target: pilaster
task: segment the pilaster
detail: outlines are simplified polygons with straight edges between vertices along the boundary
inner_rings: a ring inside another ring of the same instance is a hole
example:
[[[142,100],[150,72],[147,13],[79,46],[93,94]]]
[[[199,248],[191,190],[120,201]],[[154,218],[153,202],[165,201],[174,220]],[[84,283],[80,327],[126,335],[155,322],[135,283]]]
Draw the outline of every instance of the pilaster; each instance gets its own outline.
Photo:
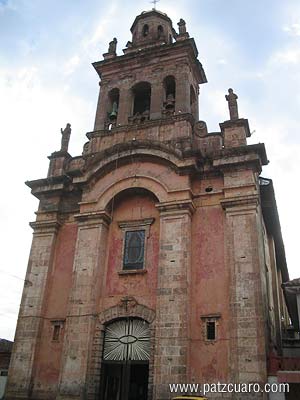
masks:
[[[100,89],[97,106],[95,121],[94,130],[99,130],[104,129],[104,124],[107,116],[107,112],[108,92],[107,87],[103,86],[103,82],[100,82]]]
[[[87,388],[87,384],[86,380],[87,376],[89,353],[91,350],[94,327],[96,320],[96,306],[101,290],[101,284],[104,271],[105,258],[107,243],[108,226],[110,222],[110,218],[108,214],[104,212],[96,212],[80,214],[75,216],[78,222],[79,227],[74,262],[72,287],[69,302],[69,308],[66,323],[66,333],[63,348],[63,354],[58,399],[65,399],[74,398],[81,399],[85,398]]]
[[[120,94],[119,107],[117,121],[117,126],[121,126],[129,124],[128,123],[128,118],[131,114],[132,108],[132,92],[130,88],[126,85],[127,86],[121,86],[120,90]]]
[[[267,382],[266,357],[265,310],[264,306],[263,279],[264,264],[263,257],[263,243],[261,234],[262,230],[259,198],[257,194],[229,197],[221,201],[222,206],[225,212],[225,243],[226,267],[230,273],[230,286],[229,290],[230,296],[230,358],[229,362],[230,370],[230,381],[234,383],[246,383],[252,382],[263,383]],[[257,393],[254,399],[263,399],[263,393]],[[237,393],[235,398],[240,399]],[[244,395],[243,399],[248,399]]]
[[[162,113],[163,99],[163,84],[160,79],[160,77],[157,77],[158,81],[153,83],[151,87],[151,96],[150,115],[150,119],[156,119],[161,118]]]
[[[155,337],[154,380],[155,393],[153,397],[157,400],[163,400],[170,398],[168,383],[183,383],[187,381],[188,347],[189,330],[188,326],[189,316],[189,288],[191,255],[191,219],[194,208],[192,201],[188,200],[180,202],[159,203],[157,206],[160,211],[160,241],[158,275],[156,332]]]
[[[34,364],[35,357],[39,344],[43,319],[43,307],[48,275],[51,268],[54,253],[56,237],[60,224],[57,219],[34,222],[30,224],[34,230],[32,243],[28,266],[20,308],[9,372],[8,381],[6,389],[6,399],[29,399],[33,386]]]
[[[179,73],[181,74],[176,75],[176,97],[175,110],[176,114],[179,113],[190,113],[191,111],[190,98],[190,83],[188,73],[184,71],[183,71]]]

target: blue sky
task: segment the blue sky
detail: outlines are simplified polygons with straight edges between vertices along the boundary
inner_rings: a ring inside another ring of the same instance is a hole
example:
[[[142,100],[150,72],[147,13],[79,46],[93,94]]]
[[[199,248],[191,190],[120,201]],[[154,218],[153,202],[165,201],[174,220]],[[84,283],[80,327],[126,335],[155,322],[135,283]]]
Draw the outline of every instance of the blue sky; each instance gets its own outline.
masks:
[[[15,327],[32,235],[28,222],[34,220],[38,203],[23,182],[47,176],[48,156],[60,146],[60,127],[70,121],[73,127],[70,148],[71,155],[79,155],[86,140],[85,133],[92,130],[99,87],[97,75],[90,63],[101,59],[114,35],[118,38],[118,55],[130,38],[130,27],[136,15],[153,7],[148,1],[142,1],[60,0],[0,0],[0,121],[2,154],[0,160],[2,187],[0,214],[0,239],[3,244],[0,265],[0,337],[13,339]],[[224,96],[229,87],[233,87],[239,98],[240,116],[249,119],[251,131],[255,131],[248,143],[265,142],[270,165],[264,168],[263,175],[273,178],[291,278],[300,276],[298,261],[298,229],[300,222],[297,200],[300,194],[298,156],[300,152],[299,118],[300,100],[300,2],[291,0],[225,0],[176,0],[160,0],[158,9],[169,14],[176,29],[179,18],[185,18],[190,35],[195,38],[199,53],[199,58],[203,65],[209,82],[201,87],[200,118],[207,122],[209,131],[219,130],[218,124],[228,118],[227,105]]]

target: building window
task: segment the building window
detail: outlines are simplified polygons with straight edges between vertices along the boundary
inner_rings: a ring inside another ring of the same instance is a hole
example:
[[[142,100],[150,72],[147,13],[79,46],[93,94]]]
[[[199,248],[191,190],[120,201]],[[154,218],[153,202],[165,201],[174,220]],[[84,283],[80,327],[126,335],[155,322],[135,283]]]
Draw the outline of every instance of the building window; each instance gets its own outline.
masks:
[[[216,338],[216,328],[215,321],[208,321],[206,324],[206,339],[209,340],[215,340]]]
[[[8,376],[8,370],[1,370],[0,372],[0,376],[4,376],[2,377],[6,376],[4,377]]]
[[[120,273],[129,273],[142,271],[146,269],[146,261],[147,240],[150,234],[150,226],[154,220],[153,218],[146,218],[148,219],[140,220],[119,222],[119,226],[123,232],[123,249],[121,270]]]
[[[54,325],[53,330],[53,334],[52,339],[53,341],[57,341],[59,340],[60,332],[60,325]]]
[[[202,328],[203,338],[204,340],[207,344],[216,342],[218,338],[218,329],[219,321],[221,317],[221,314],[211,314],[207,315],[203,315],[201,316],[202,324]]]
[[[61,338],[63,325],[64,325],[64,320],[53,320],[52,322],[51,320],[52,328],[52,341],[59,342]]]
[[[130,269],[142,269],[144,266],[144,257],[145,235],[145,230],[136,230],[134,231],[127,231],[125,234],[124,258],[123,261],[123,269],[127,270]]]

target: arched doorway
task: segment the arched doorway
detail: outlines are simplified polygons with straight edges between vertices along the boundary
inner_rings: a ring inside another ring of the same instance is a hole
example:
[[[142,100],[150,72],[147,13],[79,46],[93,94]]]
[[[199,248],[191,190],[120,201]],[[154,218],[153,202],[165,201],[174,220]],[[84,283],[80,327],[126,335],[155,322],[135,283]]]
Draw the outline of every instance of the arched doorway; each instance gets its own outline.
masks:
[[[146,321],[139,318],[133,318],[129,317],[120,319],[106,325],[103,347],[101,390],[101,400],[147,400],[150,350],[150,332],[149,325]]]

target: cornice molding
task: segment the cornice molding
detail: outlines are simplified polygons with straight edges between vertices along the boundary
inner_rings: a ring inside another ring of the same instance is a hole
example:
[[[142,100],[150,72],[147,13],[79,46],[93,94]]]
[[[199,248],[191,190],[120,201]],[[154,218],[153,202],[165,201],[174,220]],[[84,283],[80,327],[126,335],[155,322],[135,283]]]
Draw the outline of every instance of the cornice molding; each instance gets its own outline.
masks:
[[[222,206],[223,209],[227,211],[237,207],[245,206],[249,207],[253,206],[256,208],[259,204],[259,197],[256,193],[252,195],[241,196],[235,197],[231,197],[223,199],[220,202]]]
[[[56,233],[61,226],[62,224],[60,221],[56,220],[46,220],[42,221],[38,221],[30,222],[29,224],[34,231],[34,235],[35,234]]]
[[[89,212],[77,214],[73,217],[77,220],[80,225],[83,226],[88,225],[86,226],[94,225],[98,225],[103,224],[108,226],[110,224],[111,220],[111,216],[105,211],[99,211],[95,212]]]
[[[178,200],[176,201],[164,202],[156,204],[156,208],[160,211],[160,215],[162,216],[167,215],[175,215],[187,213],[191,216],[194,212],[195,212],[196,208],[192,200]]]

